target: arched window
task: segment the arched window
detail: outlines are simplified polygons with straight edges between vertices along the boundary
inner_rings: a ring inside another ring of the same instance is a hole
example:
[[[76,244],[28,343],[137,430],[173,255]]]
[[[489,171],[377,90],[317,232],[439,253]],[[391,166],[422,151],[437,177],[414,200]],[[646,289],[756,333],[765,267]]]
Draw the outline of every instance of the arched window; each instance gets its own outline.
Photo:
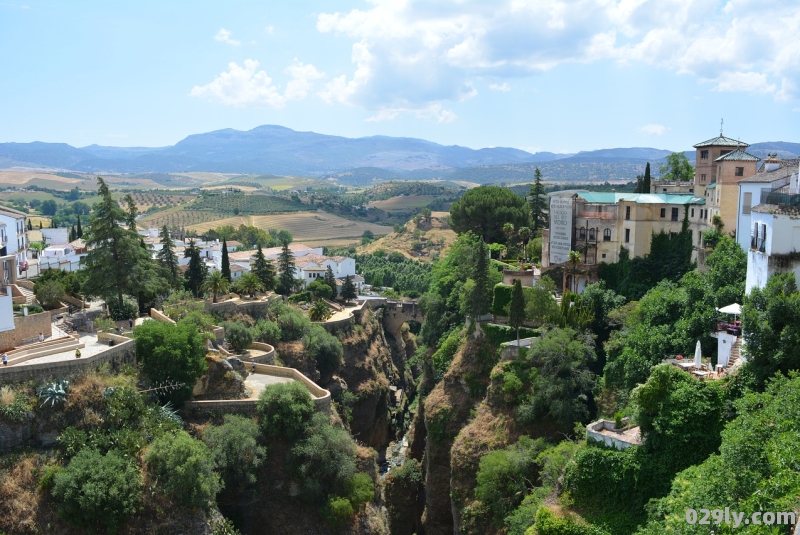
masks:
[[[581,227],[579,231],[579,239],[586,239],[586,229],[585,227]]]
[[[589,231],[589,240],[592,241],[596,240],[596,232],[595,228],[590,228]]]
[[[603,241],[611,241],[611,230],[607,228],[608,229],[604,229],[603,234]]]

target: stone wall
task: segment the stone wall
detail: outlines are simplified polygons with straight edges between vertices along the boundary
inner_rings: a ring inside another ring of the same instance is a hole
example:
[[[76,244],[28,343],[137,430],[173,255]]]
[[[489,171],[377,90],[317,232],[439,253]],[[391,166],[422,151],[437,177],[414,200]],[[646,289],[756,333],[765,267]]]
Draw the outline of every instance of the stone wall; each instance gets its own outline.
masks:
[[[266,353],[257,357],[251,358],[250,360],[260,364],[274,364],[275,354],[274,347],[268,344],[259,342],[253,342],[249,349],[259,350]]]
[[[156,310],[155,308],[150,308],[150,317],[158,321],[170,323],[175,324],[175,321],[170,318],[160,311]]]
[[[135,364],[135,342],[129,338],[126,342],[110,347],[106,350],[90,357],[56,362],[6,367],[0,367],[0,384],[8,382],[22,382],[31,380],[42,381],[71,377],[94,370],[107,363],[111,365],[112,369],[118,369],[124,364]]]
[[[51,314],[46,311],[35,314],[30,314],[27,316],[18,316],[14,318],[15,328],[15,346],[20,346],[25,341],[34,341],[38,340],[38,335],[41,331],[47,337],[52,336]]]

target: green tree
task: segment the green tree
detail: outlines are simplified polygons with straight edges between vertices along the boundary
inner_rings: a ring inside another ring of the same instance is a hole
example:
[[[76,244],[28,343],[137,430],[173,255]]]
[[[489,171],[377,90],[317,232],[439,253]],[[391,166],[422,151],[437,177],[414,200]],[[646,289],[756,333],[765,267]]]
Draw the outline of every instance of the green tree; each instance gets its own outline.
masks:
[[[283,241],[282,250],[278,259],[278,268],[279,272],[277,289],[277,293],[284,295],[288,295],[291,293],[294,283],[294,278],[295,266],[294,257],[289,247],[289,241]]]
[[[261,281],[264,291],[270,291],[274,290],[276,285],[275,274],[275,268],[272,262],[267,260],[260,245],[259,245],[254,257],[252,272]]]
[[[332,297],[335,298],[337,297],[338,291],[336,283],[336,279],[332,270],[331,266],[329,265],[326,270],[323,281],[331,288],[332,292]]]
[[[322,379],[327,379],[337,370],[341,363],[343,354],[343,348],[339,339],[327,332],[322,326],[316,325],[312,325],[303,338],[304,347],[306,354],[315,360]]]
[[[228,281],[220,271],[215,271],[206,278],[201,287],[201,290],[205,292],[210,292],[212,295],[212,301],[216,304],[218,295],[227,293],[230,289],[230,284]]]
[[[694,168],[689,162],[685,154],[681,152],[676,152],[667,156],[665,164],[659,164],[659,172],[661,175],[661,180],[674,181],[678,182],[683,181],[689,181],[693,180],[694,172]]]
[[[233,322],[227,322],[224,324],[225,334],[225,338],[228,344],[235,353],[240,353],[249,348],[253,341],[253,335],[247,327],[238,321]]]
[[[313,296],[318,299],[330,299],[333,297],[333,293],[331,287],[326,283],[319,279],[315,279],[312,283],[308,285],[307,290],[312,293]]]
[[[184,251],[184,258],[189,258],[189,263],[185,275],[187,289],[191,290],[195,297],[199,297],[202,286],[208,274],[208,270],[200,255],[200,250],[195,244],[194,240],[190,239]]]
[[[332,316],[330,308],[324,301],[318,300],[314,304],[309,310],[309,319],[314,322],[321,322],[326,320]],[[324,286],[327,288],[327,285]]]
[[[174,251],[174,243],[170,236],[167,226],[165,224],[160,231],[160,243],[162,247],[156,254],[156,260],[161,268],[164,277],[169,283],[171,287],[176,288],[179,286],[180,274],[179,262],[177,256]]]
[[[126,214],[113,199],[108,187],[102,178],[98,177],[100,202],[95,205],[95,213],[88,227],[86,242],[90,249],[82,261],[84,278],[83,289],[86,296],[100,296],[108,300],[116,297],[119,307],[123,307],[123,294],[138,295],[144,293],[155,293],[166,288],[167,283],[159,274],[148,250],[142,247],[140,238],[136,232],[120,226],[118,221],[126,219]]]
[[[331,425],[327,414],[315,413],[312,417],[304,438],[296,442],[291,451],[291,464],[294,473],[301,483],[301,490],[303,497],[310,501],[320,502],[329,494],[344,491],[347,483],[356,473],[356,447],[346,430]]]
[[[528,225],[528,211],[524,198],[505,188],[497,186],[482,186],[469,190],[457,201],[450,207],[451,227],[459,234],[471,231],[482,238],[488,243],[505,242],[505,237],[502,230],[504,223],[510,223],[516,228]]]
[[[521,282],[518,278],[514,284],[511,299],[509,306],[509,326],[516,330],[517,338],[517,346],[519,349],[519,330],[525,320],[525,314],[526,310],[525,303],[525,299],[522,287]]]
[[[83,232],[80,217],[80,215],[77,216],[77,220],[76,235],[79,240],[83,237]]]
[[[230,283],[233,281],[231,279],[230,264],[227,245],[226,241],[223,237],[221,256],[221,272],[223,277]]]
[[[522,242],[523,255],[526,261],[530,258],[528,256],[527,246],[529,241],[533,234],[529,227],[520,227],[517,232],[519,238]]]
[[[260,432],[257,423],[252,419],[236,415],[226,414],[222,425],[208,427],[203,433],[203,440],[208,447],[214,460],[215,465],[227,487],[234,487],[256,484],[256,471],[266,458],[266,448],[258,444]]]
[[[58,210],[58,206],[54,200],[46,200],[41,203],[40,210],[42,215],[49,216],[54,216]]]
[[[651,171],[650,164],[651,163],[647,162],[644,174],[643,181],[643,185],[641,193],[645,193],[649,194],[651,191]]]
[[[237,291],[243,294],[248,294],[252,298],[255,296],[256,292],[264,290],[263,284],[255,273],[252,272],[248,273],[244,273],[236,283]]]
[[[159,487],[163,488],[164,492],[185,506],[207,509],[223,486],[219,477],[214,471],[214,458],[206,445],[183,431],[178,431],[175,435],[165,434],[154,440],[145,456],[145,460],[150,471],[158,479]]]
[[[571,268],[572,276],[572,292],[577,294],[577,267],[582,261],[582,256],[579,251],[571,250],[569,253],[567,261]]]
[[[260,394],[257,404],[257,411],[262,432],[267,436],[289,440],[295,439],[301,435],[315,411],[314,403],[307,388],[299,382],[293,381],[288,383],[280,383],[269,385]]]
[[[148,321],[134,328],[134,337],[136,341],[136,355],[144,373],[153,383],[176,383],[180,386],[172,391],[161,395],[162,399],[169,400],[176,404],[181,404],[190,397],[197,378],[206,372],[205,355],[205,340],[194,325],[182,321],[175,325],[166,322]]]
[[[34,288],[34,294],[38,302],[46,309],[53,309],[61,307],[65,292],[65,288],[63,284],[54,280],[49,281],[36,282]]]
[[[55,474],[52,494],[58,503],[59,514],[67,521],[92,531],[102,528],[114,534],[127,518],[136,512],[141,500],[142,482],[138,466],[133,460],[114,450],[104,455],[90,448],[84,448],[74,456],[66,467]]]
[[[472,275],[475,285],[471,301],[471,313],[473,318],[477,318],[482,315],[487,313],[491,305],[491,296],[492,288],[489,278],[489,265],[488,250],[483,239],[479,239],[476,251],[475,249],[474,267]]]
[[[530,210],[533,227],[533,233],[535,234],[541,229],[548,225],[547,217],[548,213],[547,200],[547,195],[541,180],[541,172],[537,166],[534,173],[534,182],[530,187],[528,195],[528,202]]]
[[[136,205],[134,200],[130,194],[127,194],[123,199],[126,204],[127,209],[125,212],[125,220],[126,224],[131,231],[136,232],[137,230],[136,219],[138,215],[138,209]]]
[[[340,297],[346,302],[357,298],[358,294],[354,284],[353,284],[351,276],[347,275],[342,285]]]

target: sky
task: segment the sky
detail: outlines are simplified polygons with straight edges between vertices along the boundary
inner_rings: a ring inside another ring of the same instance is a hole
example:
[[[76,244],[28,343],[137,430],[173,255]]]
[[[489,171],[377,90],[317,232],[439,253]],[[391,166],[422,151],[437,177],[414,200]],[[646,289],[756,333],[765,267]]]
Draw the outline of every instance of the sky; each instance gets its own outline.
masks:
[[[800,141],[800,3],[796,0],[540,0],[202,1],[0,1],[0,142],[59,141],[73,145],[162,146],[174,144],[188,135],[226,128],[247,130],[267,123],[299,130],[351,137],[382,135],[424,138],[438,143],[476,148],[504,146],[531,151],[573,152],[616,147],[652,147],[682,151],[719,133],[721,119],[725,135],[750,143],[765,141]]]

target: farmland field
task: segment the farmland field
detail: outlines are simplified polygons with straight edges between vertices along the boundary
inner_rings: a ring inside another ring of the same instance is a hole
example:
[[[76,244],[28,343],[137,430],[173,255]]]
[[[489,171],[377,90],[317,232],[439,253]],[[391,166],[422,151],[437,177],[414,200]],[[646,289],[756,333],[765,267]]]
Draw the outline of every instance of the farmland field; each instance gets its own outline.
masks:
[[[423,207],[438,198],[432,195],[405,195],[403,196],[397,196],[384,200],[370,202],[367,206],[377,208],[388,212],[397,211],[407,211]]]
[[[194,210],[181,205],[169,209],[144,216],[140,221],[141,226],[148,227],[160,227],[166,224],[169,227],[177,227],[195,225],[214,221],[226,218],[228,214],[204,210],[202,211]]]
[[[155,190],[148,192],[138,192],[130,193],[139,211],[142,212],[153,206],[160,208],[173,206],[193,201],[196,197],[195,195],[178,194],[161,190]]]
[[[195,231],[202,234],[208,231],[208,230],[218,228],[222,226],[232,226],[236,228],[243,224],[246,225],[250,225],[250,217],[244,216],[235,216],[209,221],[204,223],[194,224],[188,227],[187,230]]]
[[[244,213],[253,214],[264,214],[274,212],[290,212],[307,210],[307,206],[299,202],[281,197],[270,195],[236,193],[205,195],[191,205],[191,209],[234,214]]]
[[[324,212],[300,212],[291,214],[280,214],[251,216],[250,220],[252,225],[266,230],[272,228],[280,230],[286,229],[292,234],[295,241],[305,243],[309,245],[326,245],[331,246],[348,244],[359,241],[364,231],[370,229],[375,235],[392,233],[392,227],[353,221]]]

